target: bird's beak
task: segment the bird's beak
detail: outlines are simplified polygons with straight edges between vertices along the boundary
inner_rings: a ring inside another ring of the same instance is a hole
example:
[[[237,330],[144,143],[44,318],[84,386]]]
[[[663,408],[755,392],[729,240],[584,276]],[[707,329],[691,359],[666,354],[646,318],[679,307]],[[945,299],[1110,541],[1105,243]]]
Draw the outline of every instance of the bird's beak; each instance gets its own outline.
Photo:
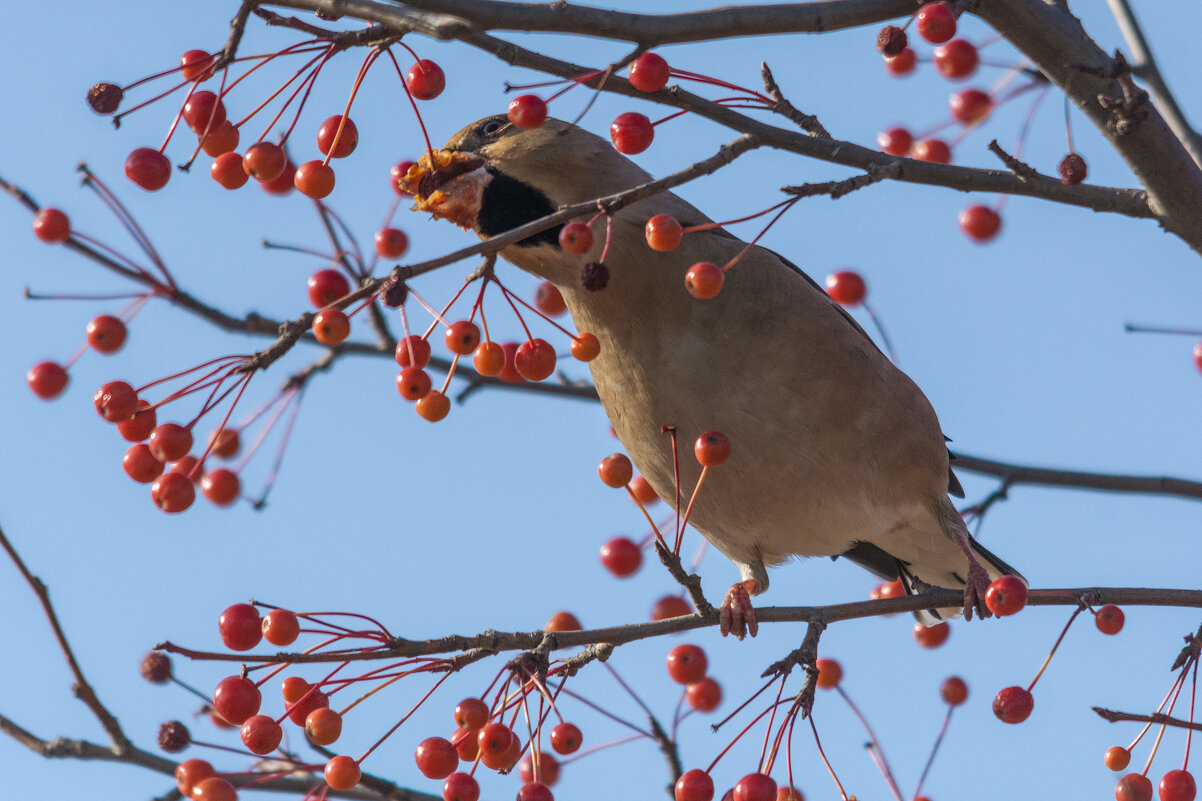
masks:
[[[401,187],[415,197],[415,211],[429,211],[437,217],[446,219],[466,229],[473,229],[477,224],[485,190],[493,177],[485,168],[485,160],[476,154],[449,150],[428,151],[413,165],[399,182]]]

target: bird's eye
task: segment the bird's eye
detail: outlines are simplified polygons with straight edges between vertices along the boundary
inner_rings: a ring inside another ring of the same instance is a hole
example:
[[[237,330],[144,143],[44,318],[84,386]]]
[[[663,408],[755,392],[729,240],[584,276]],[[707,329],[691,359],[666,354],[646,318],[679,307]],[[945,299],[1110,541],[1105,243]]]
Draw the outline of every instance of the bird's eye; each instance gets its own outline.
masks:
[[[499,131],[503,127],[503,123],[497,119],[491,119],[482,124],[480,131],[485,135],[491,136]]]

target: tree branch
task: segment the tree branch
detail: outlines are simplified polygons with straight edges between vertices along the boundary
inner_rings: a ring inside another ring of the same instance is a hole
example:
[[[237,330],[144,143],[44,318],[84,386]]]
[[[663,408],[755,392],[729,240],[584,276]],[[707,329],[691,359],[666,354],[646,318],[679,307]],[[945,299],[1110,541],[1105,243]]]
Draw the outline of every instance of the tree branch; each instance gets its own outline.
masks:
[[[1170,477],[1139,476],[1049,469],[990,460],[957,452],[954,455],[953,468],[999,477],[1010,485],[1025,484],[1066,487],[1114,492],[1163,495],[1197,499],[1202,499],[1202,482]]]

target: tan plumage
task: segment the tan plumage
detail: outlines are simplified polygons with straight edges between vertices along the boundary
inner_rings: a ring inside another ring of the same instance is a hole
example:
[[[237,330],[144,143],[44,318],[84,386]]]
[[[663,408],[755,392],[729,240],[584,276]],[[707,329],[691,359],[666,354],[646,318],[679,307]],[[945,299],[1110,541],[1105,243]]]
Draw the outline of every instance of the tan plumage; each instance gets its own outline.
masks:
[[[756,594],[769,587],[767,568],[793,556],[848,556],[888,578],[908,574],[934,586],[963,588],[971,566],[961,543],[972,542],[949,498],[949,460],[937,417],[920,389],[883,354],[851,318],[802,272],[768,249],[754,247],[727,274],[723,290],[713,299],[699,300],[686,293],[683,275],[695,261],[727,262],[746,245],[723,230],[689,233],[677,249],[663,254],[650,249],[644,240],[644,224],[655,214],[671,214],[687,227],[710,220],[680,197],[666,193],[630,205],[613,215],[608,287],[595,293],[580,286],[581,266],[600,257],[604,230],[602,222],[591,254],[566,254],[550,238],[508,247],[501,255],[516,266],[556,283],[579,330],[592,332],[601,341],[601,354],[590,365],[599,396],[631,460],[663,498],[674,496],[673,457],[661,426],[674,423],[684,452],[704,430],[721,430],[733,445],[729,462],[710,472],[691,520],[697,529],[735,563]],[[594,134],[552,119],[536,130],[522,130],[495,116],[466,127],[448,142],[445,151],[479,156],[487,170],[448,181],[434,204],[426,191],[418,205],[493,235],[498,213],[512,226],[567,205],[615,193],[649,181],[650,176]],[[682,487],[692,488],[700,469],[688,451],[681,457]],[[496,174],[516,180],[521,191],[478,190]],[[991,577],[1012,570],[972,543]],[[550,204],[538,209],[539,192]]]

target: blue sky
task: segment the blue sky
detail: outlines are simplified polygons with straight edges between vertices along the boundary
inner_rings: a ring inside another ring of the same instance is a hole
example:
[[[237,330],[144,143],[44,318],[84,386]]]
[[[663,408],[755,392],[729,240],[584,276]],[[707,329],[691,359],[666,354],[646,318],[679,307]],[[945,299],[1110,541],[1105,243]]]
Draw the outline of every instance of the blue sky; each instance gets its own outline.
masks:
[[[391,359],[346,359],[311,383],[268,508],[216,510],[203,501],[183,516],[164,516],[119,467],[125,445],[91,410],[91,389],[115,377],[142,384],[222,354],[253,351],[265,340],[226,335],[159,302],[145,307],[119,356],[83,355],[64,398],[43,404],[25,388],[24,372],[39,359],[65,359],[82,343],[86,322],[118,301],[25,301],[21,293],[115,293],[128,287],[66,251],[36,242],[23,207],[0,203],[0,239],[8,256],[0,277],[1,329],[0,525],[48,586],[87,675],[134,740],[148,749],[162,719],[191,719],[196,703],[182,691],[146,685],[136,670],[143,653],[161,639],[215,649],[220,609],[251,597],[296,609],[372,613],[405,637],[537,628],[557,609],[572,609],[588,627],[640,620],[673,583],[655,564],[619,583],[597,565],[597,548],[614,534],[643,535],[638,511],[595,479],[595,462],[618,447],[596,404],[482,391],[432,427],[396,396]],[[956,446],[971,454],[1054,467],[1198,478],[1197,372],[1191,362],[1192,338],[1125,335],[1124,322],[1198,326],[1198,256],[1151,223],[1011,198],[1000,239],[984,248],[967,241],[954,222],[969,198],[949,190],[883,184],[838,200],[804,200],[763,239],[819,279],[839,267],[860,270],[906,371],[925,389]],[[308,309],[304,282],[321,260],[260,249],[262,239],[326,248],[311,205],[302,197],[269,198],[252,186],[229,194],[198,169],[151,196],[120,177],[127,152],[159,144],[175,110],[168,100],[130,117],[118,131],[84,106],[84,91],[100,79],[126,83],[173,65],[185,49],[220,47],[235,4],[124,2],[117,7],[67,2],[50,19],[28,3],[12,8],[3,32],[1,100],[8,113],[0,175],[71,214],[75,226],[131,254],[134,246],[92,195],[79,189],[75,165],[85,159],[132,209],[185,289],[231,313],[289,318]],[[950,643],[935,652],[917,648],[906,617],[831,626],[820,651],[843,662],[847,690],[869,717],[904,788],[912,788],[942,719],[937,687],[948,674],[964,675],[972,692],[926,786],[931,798],[1001,799],[1036,788],[1047,796],[1106,796],[1116,779],[1100,762],[1106,746],[1129,742],[1135,727],[1100,723],[1090,705],[1151,712],[1172,680],[1166,669],[1198,616],[1189,610],[1129,609],[1125,632],[1108,639],[1080,619],[1037,689],[1035,715],[1021,727],[1000,725],[988,709],[996,689],[1030,680],[1070,612],[1044,607],[1004,621],[954,625]],[[987,515],[980,537],[1039,587],[1122,586],[1196,587],[1200,506],[1181,500],[1019,488]],[[755,87],[760,60],[768,60],[787,95],[839,137],[866,144],[894,123],[923,129],[944,119],[949,86],[925,63],[905,81],[887,77],[873,48],[875,29],[664,49],[672,64]],[[0,712],[41,736],[104,739],[98,725],[70,695],[70,677],[34,600],[11,567],[0,565]],[[421,151],[420,133],[396,83],[381,64],[368,77],[356,111],[361,147],[340,169],[332,204],[368,248],[392,201],[387,168]],[[729,710],[755,687],[760,670],[798,644],[803,626],[772,625],[754,642],[721,641],[713,631],[621,648],[612,664],[659,716],[670,720],[678,694],[661,667],[665,652],[683,638],[706,646]],[[473,119],[505,109],[502,84],[540,80],[466,47],[411,38],[409,44],[447,70],[446,95],[421,107],[436,143]],[[6,738],[0,741],[11,796],[60,797],[83,786],[100,801],[163,795],[170,781],[127,766],[43,761]],[[775,202],[777,186],[846,176],[836,167],[762,151],[681,192],[716,220],[742,216]],[[585,799],[658,792],[668,774],[654,746],[642,741],[586,758],[563,772],[556,797]],[[440,787],[413,770],[412,747],[427,735],[449,733],[454,703],[488,685],[499,661],[456,676],[364,766],[431,794]],[[1188,112],[1202,107],[1196,80],[1197,7],[1146,3],[1140,10],[1163,69]],[[761,605],[822,604],[866,598],[875,580],[854,566],[821,559],[780,567]],[[816,714],[825,746],[846,787],[866,799],[887,791],[861,746],[866,737],[839,699],[822,696]],[[731,133],[687,118],[664,125],[639,163],[660,176],[712,153]],[[294,136],[305,159],[320,121],[340,111],[361,57],[347,53],[324,72]],[[429,687],[404,681],[348,721],[347,753],[371,743]],[[1036,115],[1023,157],[1049,173],[1065,150],[1061,98],[1051,94]],[[1011,149],[1028,107],[1015,102],[956,147],[962,163],[992,167],[991,137]],[[1080,115],[1073,114],[1077,147],[1090,163],[1090,182],[1130,187],[1133,177]],[[474,238],[401,209],[395,220],[411,237],[411,259],[437,256]],[[622,56],[623,46],[515,34],[513,38],[595,67]],[[729,740],[695,716],[682,725],[684,764],[705,767]],[[253,409],[321,351],[303,347],[251,383],[244,409]],[[814,799],[833,790],[801,728],[793,747],[798,786]],[[580,678],[580,692],[641,724],[640,711],[599,669]],[[714,772],[722,789],[752,769],[763,731],[757,728]],[[447,299],[474,264],[457,264],[415,284],[432,303]],[[659,112],[637,101],[602,96],[584,122],[599,133],[621,111]],[[1106,10],[1073,8],[1106,51],[1122,46]],[[713,552],[700,565],[707,593],[717,599],[737,573]],[[277,50],[297,37],[252,23],[244,52]],[[571,713],[594,745],[623,735],[596,715],[576,706]],[[178,674],[207,689],[232,668],[175,661]],[[1178,767],[1185,738],[1170,731],[1150,775]],[[260,487],[270,469],[271,445],[246,469],[246,484]],[[588,99],[580,89],[553,103],[552,114],[574,117]],[[529,298],[536,282],[508,267],[501,280]],[[994,484],[962,473],[970,500],[982,498]],[[515,781],[487,778],[485,798],[514,793]],[[990,88],[1006,71],[987,67],[970,84]],[[518,325],[494,304],[495,325],[516,337]],[[990,61],[1016,62],[1000,42],[987,49]],[[980,43],[992,33],[971,21],[963,34]],[[214,742],[223,737],[198,720],[193,735]],[[168,152],[184,159],[184,136]]]

